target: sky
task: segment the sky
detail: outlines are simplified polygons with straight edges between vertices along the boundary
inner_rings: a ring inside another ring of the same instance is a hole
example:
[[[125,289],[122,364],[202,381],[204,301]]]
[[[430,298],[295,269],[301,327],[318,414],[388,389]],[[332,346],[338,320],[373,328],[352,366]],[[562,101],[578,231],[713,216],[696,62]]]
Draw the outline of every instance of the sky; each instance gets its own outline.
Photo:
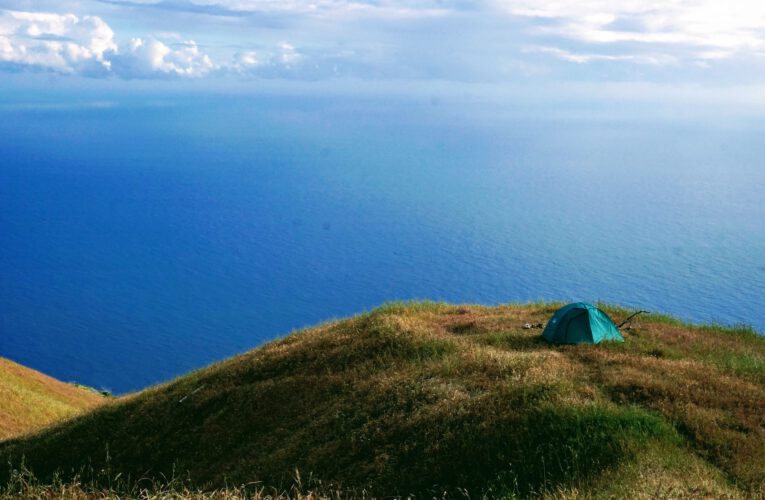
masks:
[[[175,82],[163,85],[200,88],[253,87],[273,85],[274,81],[330,86],[326,82],[353,81],[371,87],[378,85],[416,86],[426,84],[516,89],[557,82],[572,86],[609,86],[633,97],[666,90],[676,97],[689,94],[704,100],[729,100],[745,106],[762,103],[765,96],[765,1],[741,0],[401,0],[0,0],[0,89],[55,84],[86,88],[100,81],[126,89],[146,87],[148,81]]]

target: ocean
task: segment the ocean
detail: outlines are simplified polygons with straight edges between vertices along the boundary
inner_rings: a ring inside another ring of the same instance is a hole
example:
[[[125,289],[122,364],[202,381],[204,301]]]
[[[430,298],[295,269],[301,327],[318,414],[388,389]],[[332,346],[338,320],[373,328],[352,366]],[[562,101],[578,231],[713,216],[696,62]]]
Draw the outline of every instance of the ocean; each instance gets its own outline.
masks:
[[[668,313],[687,321],[746,324],[765,332],[765,122],[750,118],[678,117],[503,108],[431,98],[269,95],[199,96],[57,105],[0,105],[0,355],[63,379],[123,393],[166,380],[315,323],[366,311],[386,301],[415,299],[490,304],[544,300],[604,302]]]

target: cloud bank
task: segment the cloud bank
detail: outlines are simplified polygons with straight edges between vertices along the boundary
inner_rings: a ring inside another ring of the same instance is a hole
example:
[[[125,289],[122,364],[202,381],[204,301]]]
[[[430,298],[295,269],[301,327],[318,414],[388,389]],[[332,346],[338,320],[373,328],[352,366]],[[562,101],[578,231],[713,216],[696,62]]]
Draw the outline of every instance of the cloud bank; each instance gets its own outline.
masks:
[[[4,11],[0,17],[0,61],[10,64],[43,68],[65,73],[93,73],[106,72],[111,69],[110,54],[116,52],[118,48],[114,40],[114,32],[101,18],[93,16],[85,16],[81,18],[72,14],[61,15],[49,13],[9,11]]]
[[[754,0],[740,0],[733,2],[722,0],[676,0],[672,1],[648,0],[560,0],[553,2],[545,0],[499,0],[496,4],[509,14],[541,21],[535,30],[538,34],[560,39],[571,40],[602,48],[611,45],[621,45],[622,49],[638,53],[657,51],[669,56],[682,54],[697,60],[710,60],[730,58],[743,53],[762,55],[765,48],[765,3]]]
[[[33,70],[94,77],[143,78],[197,78],[208,77],[320,79],[344,76],[366,79],[401,79],[497,82],[527,78],[592,79],[667,81],[725,78],[758,83],[765,68],[765,3],[741,0],[733,4],[723,0],[625,0],[617,2],[602,0],[314,0],[137,0],[59,1],[47,0],[31,3],[46,11],[30,11],[30,0],[0,0],[0,68],[12,71]]]
[[[133,78],[143,77],[148,78],[158,75],[167,75],[183,77],[199,77],[204,76],[217,68],[209,56],[201,51],[196,43],[192,40],[177,43],[174,49],[157,39],[132,38],[122,54],[116,53],[111,57],[115,62],[115,73],[124,77]]]
[[[234,54],[233,59],[222,64],[215,64],[209,54],[204,52],[194,40],[178,41],[175,33],[159,34],[165,41],[155,36],[131,38],[119,45],[111,27],[98,16],[82,16],[41,12],[7,11],[0,12],[0,64],[7,69],[37,69],[60,73],[102,77],[111,75],[129,79],[135,78],[202,77],[215,73],[231,73],[246,74],[263,68],[290,67],[300,61],[301,55],[290,43],[282,42],[274,49],[275,55],[264,62],[252,50]]]

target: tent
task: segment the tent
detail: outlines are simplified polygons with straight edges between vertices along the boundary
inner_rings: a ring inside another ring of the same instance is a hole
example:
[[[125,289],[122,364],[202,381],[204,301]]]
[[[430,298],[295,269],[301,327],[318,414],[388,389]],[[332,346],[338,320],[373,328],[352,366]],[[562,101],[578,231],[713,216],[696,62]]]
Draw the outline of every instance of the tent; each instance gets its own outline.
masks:
[[[603,341],[616,341],[623,342],[624,340],[618,329],[608,315],[593,305],[582,302],[569,304],[557,310],[543,331],[543,337],[550,342],[568,344],[591,343],[597,344]]]

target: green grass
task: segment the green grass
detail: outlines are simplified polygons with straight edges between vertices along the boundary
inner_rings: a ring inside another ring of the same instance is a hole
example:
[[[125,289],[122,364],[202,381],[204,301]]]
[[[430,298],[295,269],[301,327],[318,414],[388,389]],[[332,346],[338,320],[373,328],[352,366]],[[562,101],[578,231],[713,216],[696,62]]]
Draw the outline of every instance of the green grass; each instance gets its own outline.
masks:
[[[41,496],[68,486],[96,495],[196,495],[262,498],[270,494],[297,497],[321,493],[334,497],[387,496],[437,496],[587,498],[636,497],[755,497],[765,490],[765,380],[762,375],[765,341],[750,329],[687,325],[666,316],[650,315],[635,318],[623,344],[552,346],[539,339],[540,330],[522,330],[523,323],[544,323],[559,304],[527,304],[492,307],[420,302],[388,304],[353,318],[328,323],[296,333],[252,351],[143,392],[114,399],[86,415],[34,435],[0,443],[0,455],[12,466],[0,474],[9,494],[22,488]],[[625,309],[606,308],[617,322],[629,314]]]

